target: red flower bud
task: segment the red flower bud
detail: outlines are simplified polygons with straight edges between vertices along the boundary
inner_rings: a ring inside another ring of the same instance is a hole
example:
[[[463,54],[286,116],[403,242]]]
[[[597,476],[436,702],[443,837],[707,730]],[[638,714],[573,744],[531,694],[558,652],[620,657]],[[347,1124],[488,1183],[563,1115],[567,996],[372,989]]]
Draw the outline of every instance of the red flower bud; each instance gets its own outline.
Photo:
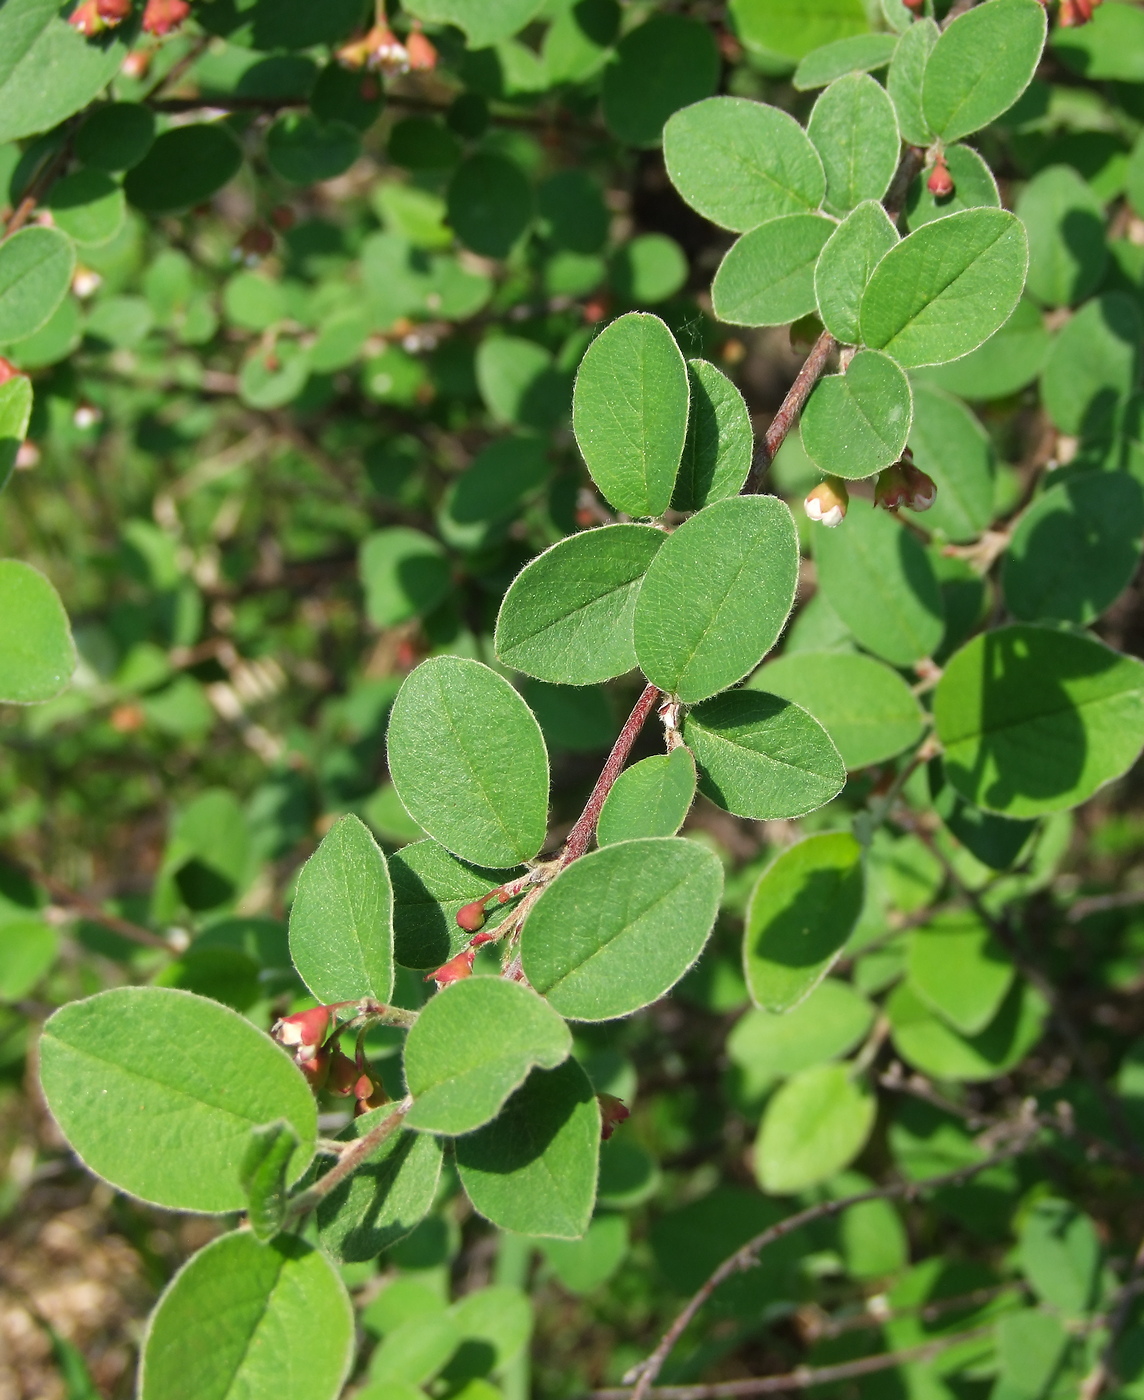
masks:
[[[599,1093],[597,1097],[601,1113],[601,1137],[605,1142],[611,1137],[616,1127],[630,1117],[630,1111],[621,1100],[607,1093]]]
[[[329,1050],[321,1050],[305,1060],[297,1059],[296,1063],[308,1082],[313,1093],[317,1095],[324,1087],[329,1073],[331,1056]]]
[[[129,52],[122,63],[121,73],[126,77],[138,81],[144,80],[149,70],[154,50],[139,50]]]
[[[878,476],[875,487],[874,504],[889,511],[896,511],[900,508],[909,504],[909,493],[902,464],[898,462],[882,471]]]
[[[392,75],[408,71],[410,64],[408,51],[385,24],[377,24],[364,37],[350,42],[336,51],[335,57],[342,66],[353,69],[368,68]]]
[[[937,486],[933,479],[910,462],[906,461],[902,463],[907,489],[909,493],[908,508],[917,512],[925,512],[936,502]]]
[[[455,956],[440,967],[426,976],[425,981],[434,980],[439,988],[471,976],[476,950],[465,950]]]
[[[99,34],[107,28],[107,23],[100,14],[96,0],[84,0],[76,8],[68,18],[68,24],[74,28],[82,35],[89,38]]]
[[[936,160],[927,182],[927,188],[937,198],[944,198],[954,194],[955,185],[943,155],[939,155]]]
[[[347,1096],[354,1092],[359,1073],[356,1063],[335,1046],[330,1053],[329,1077],[327,1087],[330,1092],[340,1096]]]
[[[130,16],[132,9],[132,0],[96,0],[96,4],[99,15],[107,27],[111,28],[120,24]]]
[[[849,501],[849,496],[845,483],[835,477],[828,477],[808,494],[804,502],[804,507],[809,518],[831,528],[836,527],[845,517]]]
[[[389,1097],[381,1083],[375,1079],[371,1073],[367,1071],[359,1076],[354,1086],[353,1091],[356,1102],[353,1116],[357,1117],[374,1108],[380,1107],[389,1101]]]
[[[419,26],[415,25],[407,37],[405,44],[409,68],[414,71],[431,71],[436,67],[438,55],[435,47],[421,31]]]
[[[489,896],[484,896],[461,907],[456,914],[456,922],[458,926],[467,932],[476,933],[483,925],[485,921],[485,903]]]
[[[281,1045],[299,1052],[309,1050],[311,1058],[325,1040],[330,1026],[330,1009],[326,1006],[318,1006],[277,1020],[271,1030],[271,1034]]]
[[[190,5],[187,0],[147,0],[142,21],[142,27],[144,31],[160,37],[164,36],[179,28],[190,14]]]
[[[260,257],[266,255],[273,249],[274,241],[272,232],[263,225],[254,225],[246,230],[239,239],[239,247],[246,254]]]

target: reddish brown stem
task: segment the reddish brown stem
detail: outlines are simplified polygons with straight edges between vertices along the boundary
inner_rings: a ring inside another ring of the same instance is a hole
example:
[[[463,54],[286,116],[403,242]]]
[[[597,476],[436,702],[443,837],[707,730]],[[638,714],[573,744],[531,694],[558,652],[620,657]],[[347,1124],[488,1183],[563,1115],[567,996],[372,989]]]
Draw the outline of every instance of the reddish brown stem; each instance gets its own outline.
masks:
[[[767,470],[795,422],[812,390],[824,371],[830,355],[838,342],[825,329],[816,341],[767,430],[754,459],[744,494],[759,493]]]
[[[661,691],[650,683],[645,688],[620,733],[582,813],[569,834],[560,861],[560,868],[564,867],[585,854],[591,844],[600,812],[609,793],[622,770],[637,736],[659,700]]]

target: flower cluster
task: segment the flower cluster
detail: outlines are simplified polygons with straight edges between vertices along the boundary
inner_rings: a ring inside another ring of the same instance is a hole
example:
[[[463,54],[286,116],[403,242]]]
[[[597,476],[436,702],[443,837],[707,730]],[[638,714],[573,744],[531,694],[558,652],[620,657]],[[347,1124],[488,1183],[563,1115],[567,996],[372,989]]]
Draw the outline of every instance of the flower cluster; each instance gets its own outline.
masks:
[[[346,68],[379,71],[388,76],[394,76],[411,71],[431,71],[437,66],[437,50],[421,30],[419,23],[415,22],[403,43],[385,23],[376,24],[363,36],[343,46],[336,53],[337,60]]]

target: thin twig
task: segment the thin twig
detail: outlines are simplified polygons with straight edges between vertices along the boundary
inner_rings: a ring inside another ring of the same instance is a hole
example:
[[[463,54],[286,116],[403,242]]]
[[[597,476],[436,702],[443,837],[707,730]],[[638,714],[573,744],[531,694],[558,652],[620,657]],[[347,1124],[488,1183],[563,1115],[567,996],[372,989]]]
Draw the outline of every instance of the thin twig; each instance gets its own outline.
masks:
[[[1110,1386],[1116,1382],[1115,1352],[1118,1341],[1127,1323],[1133,1302],[1144,1286],[1144,1239],[1142,1239],[1135,1255],[1127,1277],[1117,1295],[1109,1314],[1107,1340],[1099,1358],[1083,1382],[1077,1400],[1096,1400]]]
[[[900,1198],[911,1199],[922,1193],[961,1183],[1026,1150],[1038,1129],[1034,1124],[1015,1124],[1018,1134],[1010,1144],[978,1162],[952,1172],[918,1181],[902,1181],[860,1192],[848,1197],[822,1202],[790,1216],[752,1238],[720,1264],[680,1312],[649,1357],[629,1374],[633,1379],[639,1374],[629,1400],[644,1400],[673,1348],[690,1323],[721,1283],[733,1275],[755,1266],[762,1250],[807,1224],[831,1217],[866,1201]]]
[[[22,862],[16,862],[7,857],[4,861],[20,871],[50,894],[56,902],[72,910],[86,920],[100,925],[124,938],[139,944],[172,952],[172,945],[163,937],[140,925],[105,911],[93,901],[73,890],[55,877]]]
[[[44,164],[29,185],[27,191],[15,209],[5,228],[3,236],[5,240],[20,230],[28,221],[48,189],[67,164],[71,153],[71,141],[70,136]]]
[[[320,1201],[334,1190],[366,1160],[401,1124],[405,1115],[412,1106],[412,1098],[407,1098],[398,1103],[393,1112],[363,1137],[351,1143],[328,1172],[291,1202],[289,1212],[290,1222],[295,1222],[316,1207]]]
[[[1132,906],[1144,902],[1144,890],[1131,890],[1082,898],[1073,903],[1066,916],[1069,923],[1078,923],[1091,914]]]
[[[825,370],[829,357],[838,344],[832,335],[824,330],[816,341],[773,419],[756,451],[743,494],[755,494],[761,490],[763,479],[780,447],[791,430],[808,397]]]
[[[989,1326],[975,1328],[904,1350],[821,1367],[800,1367],[790,1373],[707,1384],[655,1387],[645,1392],[658,1400],[730,1400],[739,1397],[803,1390],[835,1381],[861,1377],[907,1364],[924,1362],[957,1345],[991,1335],[993,1328]],[[628,1392],[620,1387],[593,1391],[590,1400],[627,1400]]]
[[[583,855],[591,844],[601,810],[610,790],[619,776],[637,737],[660,697],[661,692],[655,685],[647,684],[620,733],[581,815],[568,835],[560,860],[560,868],[564,867]]]

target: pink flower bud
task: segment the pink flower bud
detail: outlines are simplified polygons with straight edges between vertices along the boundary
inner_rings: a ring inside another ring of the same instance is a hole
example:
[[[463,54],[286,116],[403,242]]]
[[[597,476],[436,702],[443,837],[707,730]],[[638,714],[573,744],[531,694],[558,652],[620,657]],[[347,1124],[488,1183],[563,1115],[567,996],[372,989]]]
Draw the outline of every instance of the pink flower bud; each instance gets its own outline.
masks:
[[[489,896],[484,896],[463,906],[456,914],[456,922],[458,926],[467,932],[474,933],[481,929],[485,921],[485,903]]]
[[[621,1100],[607,1093],[599,1093],[597,1097],[601,1113],[601,1137],[605,1142],[611,1137],[616,1127],[630,1117],[630,1111]]]
[[[330,1053],[329,1073],[327,1087],[330,1092],[340,1096],[347,1096],[354,1092],[359,1073],[356,1063],[335,1046]]]
[[[840,524],[846,514],[849,502],[849,495],[845,485],[838,477],[828,477],[810,492],[803,503],[809,519],[819,522],[832,529]]]
[[[917,512],[925,512],[936,502],[937,486],[933,479],[910,462],[903,462],[903,469],[907,488],[909,492],[908,508]]]
[[[382,1085],[368,1071],[361,1074],[355,1083],[353,1091],[356,1102],[353,1116],[357,1117],[374,1108],[380,1107],[389,1101],[389,1097]]]
[[[903,463],[898,462],[880,472],[875,485],[874,505],[889,511],[895,511],[910,504],[911,495],[907,483]]]
[[[107,24],[100,14],[95,0],[84,0],[68,18],[68,24],[74,28],[82,35],[89,38],[99,34],[107,28]]]
[[[282,1046],[300,1051],[309,1050],[313,1056],[327,1037],[330,1025],[330,1009],[326,1006],[318,1006],[277,1020],[271,1030],[271,1034]]]
[[[108,28],[113,28],[120,24],[130,16],[132,8],[132,0],[96,0],[96,6],[100,17]]]
[[[165,36],[180,27],[190,13],[190,5],[187,0],[147,0],[142,21],[142,27],[145,32],[161,37]]]
[[[927,187],[936,198],[944,198],[954,194],[955,185],[943,155],[938,155],[927,181]]]
[[[471,976],[476,950],[465,950],[455,956],[440,967],[426,976],[425,981],[434,980],[439,988]]]
[[[405,43],[408,59],[409,68],[414,71],[431,71],[436,67],[438,56],[436,48],[421,31],[417,24],[408,35]]]
[[[307,1080],[313,1093],[317,1095],[324,1087],[329,1073],[331,1056],[329,1050],[321,1050],[304,1059],[296,1059],[299,1068]]]

